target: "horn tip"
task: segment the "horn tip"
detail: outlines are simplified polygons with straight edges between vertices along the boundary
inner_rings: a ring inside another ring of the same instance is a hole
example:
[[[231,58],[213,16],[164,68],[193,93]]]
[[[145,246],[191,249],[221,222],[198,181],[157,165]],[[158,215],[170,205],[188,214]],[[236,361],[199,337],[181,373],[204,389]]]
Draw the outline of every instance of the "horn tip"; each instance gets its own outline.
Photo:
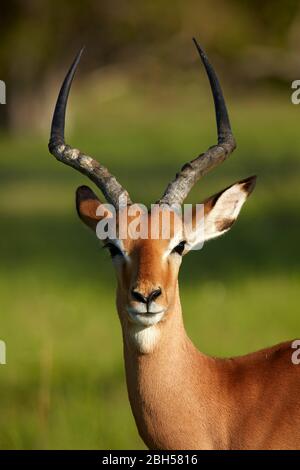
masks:
[[[200,45],[195,37],[192,38],[192,39],[201,57],[205,56],[205,53],[203,49]]]
[[[78,53],[77,54],[75,61],[78,64],[85,49],[85,45],[83,45],[80,49]]]

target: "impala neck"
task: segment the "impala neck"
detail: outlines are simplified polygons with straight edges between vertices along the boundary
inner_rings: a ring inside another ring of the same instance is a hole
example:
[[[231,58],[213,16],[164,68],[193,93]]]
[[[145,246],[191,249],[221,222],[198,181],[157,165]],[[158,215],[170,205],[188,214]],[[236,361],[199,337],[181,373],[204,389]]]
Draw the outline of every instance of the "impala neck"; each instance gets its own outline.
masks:
[[[122,318],[121,306],[118,304],[123,333],[125,366],[128,392],[132,409],[140,435],[149,447],[154,449],[161,448],[167,449],[171,443],[176,446],[176,435],[178,439],[178,445],[182,445],[182,439],[178,433],[179,428],[189,437],[191,430],[182,426],[183,421],[189,427],[190,418],[194,413],[193,407],[198,399],[198,395],[203,389],[203,396],[207,395],[204,390],[208,375],[206,371],[209,367],[210,359],[197,351],[188,337],[183,324],[179,293],[177,284],[173,303],[170,307],[166,320],[157,325],[159,329],[159,338],[152,352],[145,354],[140,352],[133,341],[128,329]],[[197,422],[198,430],[202,427],[204,436],[210,435],[201,416]],[[199,371],[206,378],[203,382],[203,388],[199,380]],[[204,441],[203,448],[210,447]],[[208,407],[207,402],[202,405]],[[185,415],[187,419],[182,419]]]

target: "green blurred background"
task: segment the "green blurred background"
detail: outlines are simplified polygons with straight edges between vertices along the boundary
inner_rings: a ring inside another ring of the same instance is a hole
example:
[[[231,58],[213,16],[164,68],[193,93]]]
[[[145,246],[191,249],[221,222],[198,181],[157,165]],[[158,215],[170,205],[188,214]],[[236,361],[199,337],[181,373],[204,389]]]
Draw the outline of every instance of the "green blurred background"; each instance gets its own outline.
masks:
[[[132,417],[127,397],[123,366],[121,333],[114,303],[115,279],[109,256],[101,250],[99,242],[78,220],[74,205],[74,192],[78,185],[88,183],[87,179],[56,161],[47,151],[48,132],[55,98],[62,79],[74,55],[83,43],[87,47],[72,90],[67,120],[67,135],[70,142],[96,157],[114,173],[136,201],[150,203],[156,199],[181,165],[214,143],[216,132],[209,86],[191,39],[195,35],[206,50],[221,79],[227,100],[238,148],[229,160],[198,184],[189,197],[189,202],[197,202],[239,179],[255,174],[259,176],[257,187],[230,234],[185,257],[180,277],[181,293],[186,327],[195,344],[207,354],[226,356],[243,354],[300,335],[299,307],[300,169],[299,107],[291,104],[291,81],[300,78],[300,10],[298,1],[219,0],[197,1],[71,1],[14,0],[1,5],[0,79],[7,84],[7,105],[0,105],[0,221],[0,338],[7,343],[7,365],[0,367],[0,448],[28,449],[41,448],[85,448],[116,449],[143,448]]]

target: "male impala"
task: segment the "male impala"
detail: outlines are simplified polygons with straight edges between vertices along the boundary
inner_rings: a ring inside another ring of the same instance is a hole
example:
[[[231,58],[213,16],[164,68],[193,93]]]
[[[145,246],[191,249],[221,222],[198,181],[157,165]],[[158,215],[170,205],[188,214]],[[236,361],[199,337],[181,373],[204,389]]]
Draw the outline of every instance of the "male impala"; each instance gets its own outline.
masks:
[[[194,231],[180,220],[177,225],[172,218],[171,233],[168,239],[159,238],[134,239],[129,234],[123,239],[106,239],[103,244],[109,249],[117,274],[117,307],[123,335],[126,376],[129,397],[138,430],[146,445],[152,449],[255,449],[300,448],[300,369],[291,360],[293,351],[290,341],[243,357],[224,359],[209,357],[198,351],[188,337],[183,324],[178,284],[178,272],[183,256],[198,243],[217,237],[227,232],[237,217],[243,204],[254,188],[255,176],[236,183],[204,201],[204,230]],[[184,166],[167,188],[159,202],[163,214],[171,204],[182,204],[194,184],[211,169],[223,161],[236,147],[219,81],[205,54],[194,40],[209,79],[215,106],[219,142]],[[119,222],[122,210],[118,205],[119,200],[125,200],[130,208],[132,203],[128,194],[106,168],[90,157],[64,143],[65,112],[69,91],[81,55],[81,51],[71,67],[62,86],[54,112],[49,147],[51,153],[60,161],[71,166],[86,175],[100,188],[108,202],[116,208]],[[88,187],[80,186],[76,194],[77,211],[82,220],[95,231],[99,220],[103,219],[102,203]],[[158,224],[149,212],[149,231],[152,224]]]

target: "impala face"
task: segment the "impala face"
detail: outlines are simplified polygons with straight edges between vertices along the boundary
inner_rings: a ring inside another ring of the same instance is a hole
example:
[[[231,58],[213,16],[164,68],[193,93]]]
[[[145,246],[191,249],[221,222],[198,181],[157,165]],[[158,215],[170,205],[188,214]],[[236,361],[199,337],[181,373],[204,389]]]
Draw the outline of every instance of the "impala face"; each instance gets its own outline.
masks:
[[[163,320],[168,311],[169,307],[172,303],[177,281],[178,272],[181,262],[181,255],[179,252],[181,245],[171,248],[173,240],[127,240],[123,242],[126,255],[117,253],[112,255],[116,269],[118,278],[118,292],[121,302],[124,307],[123,314],[127,316],[127,320],[131,323],[147,327],[155,324]]]
[[[153,224],[153,218],[150,213],[147,217],[148,230],[145,239],[134,239],[129,235],[125,240],[108,241],[105,245],[110,251],[116,269],[118,280],[118,292],[123,308],[123,314],[129,323],[147,327],[156,324],[164,319],[173,303],[179,269],[186,242],[181,221],[177,216],[176,229],[175,233],[174,216],[170,222],[170,231],[169,238],[162,238],[161,218],[160,217],[158,239],[151,238],[151,228]],[[161,212],[162,217],[169,217],[169,213]]]

